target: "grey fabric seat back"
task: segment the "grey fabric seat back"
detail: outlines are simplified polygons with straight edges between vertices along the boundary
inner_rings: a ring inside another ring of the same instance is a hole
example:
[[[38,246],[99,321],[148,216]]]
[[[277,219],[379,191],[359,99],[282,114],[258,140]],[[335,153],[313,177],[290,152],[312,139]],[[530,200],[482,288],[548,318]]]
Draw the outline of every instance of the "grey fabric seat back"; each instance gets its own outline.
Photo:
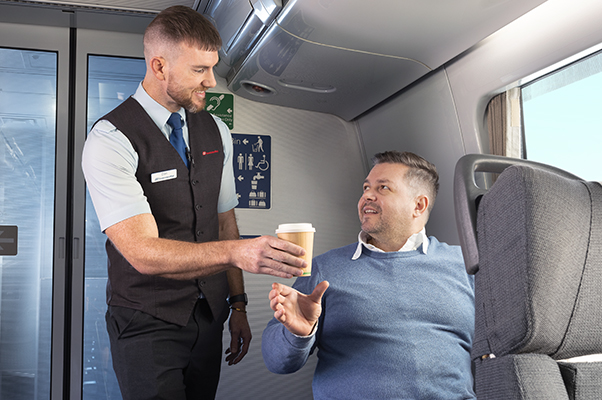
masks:
[[[480,268],[474,279],[479,288],[476,301],[481,307],[482,315],[478,318],[483,325],[475,338],[474,350],[476,354],[540,353],[559,359],[594,353],[602,351],[602,254],[602,188],[600,184],[568,179],[540,169],[524,166],[514,166],[506,169],[481,201],[478,212],[477,224]]]
[[[475,275],[475,337],[472,353],[475,369],[476,392],[479,399],[602,399],[602,363],[573,364],[554,361],[571,357],[602,352],[602,186],[596,182],[586,182],[565,172],[544,165],[506,158],[500,160],[494,156],[471,156],[455,169],[456,213],[467,269]],[[480,158],[497,165],[484,170],[502,173],[489,190],[465,188],[475,184],[474,174]]]

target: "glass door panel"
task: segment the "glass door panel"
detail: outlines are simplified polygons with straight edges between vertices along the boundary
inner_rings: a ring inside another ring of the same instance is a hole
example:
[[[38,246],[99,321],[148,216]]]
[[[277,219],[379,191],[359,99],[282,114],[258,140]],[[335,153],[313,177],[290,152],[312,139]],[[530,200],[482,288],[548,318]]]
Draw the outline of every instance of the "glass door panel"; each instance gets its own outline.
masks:
[[[87,195],[86,204],[85,285],[84,331],[83,400],[120,399],[121,397],[113,369],[110,354],[109,341],[105,326],[106,301],[107,261],[105,247],[106,236],[102,233],[89,195]],[[88,102],[87,131],[93,126],[94,122],[110,111],[134,93],[146,70],[144,59],[98,56],[88,56]]]
[[[55,198],[55,165],[57,89],[57,52],[23,50],[0,47],[0,297],[0,398],[17,400],[42,399],[50,398],[50,382],[53,288],[53,250]]]

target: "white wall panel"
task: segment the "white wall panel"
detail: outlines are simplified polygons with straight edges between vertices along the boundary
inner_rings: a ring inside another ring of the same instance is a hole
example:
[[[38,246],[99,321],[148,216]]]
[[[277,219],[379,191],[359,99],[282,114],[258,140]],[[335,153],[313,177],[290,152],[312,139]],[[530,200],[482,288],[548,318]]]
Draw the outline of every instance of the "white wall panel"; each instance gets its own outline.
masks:
[[[360,229],[356,208],[366,173],[358,137],[356,126],[332,115],[292,109],[253,102],[240,97],[235,97],[233,133],[267,135],[271,136],[271,167],[272,185],[271,210],[236,209],[241,235],[275,235],[275,230],[280,223],[295,222],[311,222],[316,228],[314,255],[354,242]],[[287,399],[311,399],[311,382],[317,358],[314,354],[306,366],[296,373],[289,375],[275,375],[268,371],[263,362],[261,351],[261,333],[273,315],[267,298],[272,282],[276,281],[290,285],[294,281],[245,273],[246,290],[249,297],[248,315],[253,335],[250,352],[240,364],[231,367],[224,363],[217,399],[261,399],[285,393]],[[214,92],[228,93],[225,82],[221,81]],[[224,336],[224,349],[228,348],[230,336],[226,329]]]
[[[359,119],[359,126],[367,157],[371,158],[376,153],[388,150],[409,151],[417,154],[436,164],[440,177],[440,188],[436,203],[427,226],[427,234],[435,236],[440,240],[452,244],[459,244],[456,228],[453,206],[453,172],[457,161],[464,153],[464,147],[445,70],[438,70],[407,90],[396,96]]]
[[[496,32],[469,51],[446,66],[456,106],[467,153],[488,152],[488,140],[485,122],[485,110],[490,99],[497,94],[523,83],[524,79],[558,63],[564,64],[572,56],[602,43],[602,3],[598,0],[550,0]]]
[[[441,175],[441,188],[437,204],[427,228],[428,232],[449,243],[458,243],[454,219],[452,181],[455,164],[458,158],[466,153],[488,152],[488,140],[485,122],[486,105],[493,96],[530,79],[540,71],[554,65],[562,64],[578,53],[592,51],[599,48],[602,41],[602,28],[599,22],[602,15],[602,3],[596,0],[584,0],[577,3],[569,0],[548,1],[490,36],[434,73],[429,75],[359,119],[360,130],[368,158],[376,152],[393,148],[415,152],[435,163]],[[580,21],[579,29],[575,29],[574,21]]]

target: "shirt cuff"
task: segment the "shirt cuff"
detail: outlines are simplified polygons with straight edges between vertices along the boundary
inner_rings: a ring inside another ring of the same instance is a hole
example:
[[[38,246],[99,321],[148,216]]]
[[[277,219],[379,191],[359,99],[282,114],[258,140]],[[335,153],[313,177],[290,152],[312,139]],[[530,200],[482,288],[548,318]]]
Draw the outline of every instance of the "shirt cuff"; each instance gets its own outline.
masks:
[[[303,339],[309,338],[315,335],[318,326],[318,322],[317,321],[312,329],[312,330],[309,335],[305,336],[303,336],[297,335],[291,332],[291,334],[298,338]]]

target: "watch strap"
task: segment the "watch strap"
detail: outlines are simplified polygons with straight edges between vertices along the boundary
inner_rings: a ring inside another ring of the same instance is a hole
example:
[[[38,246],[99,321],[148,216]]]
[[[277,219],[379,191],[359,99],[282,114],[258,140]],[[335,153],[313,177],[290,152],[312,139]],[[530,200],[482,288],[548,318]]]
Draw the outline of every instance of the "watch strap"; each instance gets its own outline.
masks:
[[[245,306],[246,305],[248,304],[248,300],[246,292],[242,294],[236,295],[235,296],[231,296],[228,300],[229,305],[232,305],[233,303],[240,302],[244,302]]]

